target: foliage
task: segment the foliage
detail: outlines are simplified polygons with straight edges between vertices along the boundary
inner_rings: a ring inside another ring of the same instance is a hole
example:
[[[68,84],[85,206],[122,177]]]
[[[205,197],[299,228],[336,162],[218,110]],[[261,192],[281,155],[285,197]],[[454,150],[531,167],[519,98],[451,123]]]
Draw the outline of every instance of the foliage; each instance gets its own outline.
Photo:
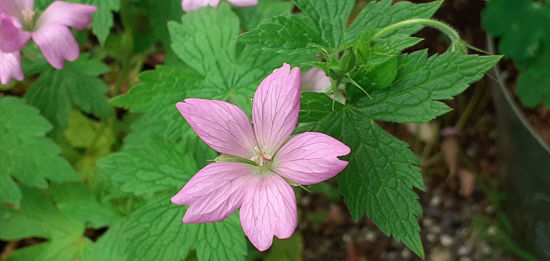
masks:
[[[512,59],[521,71],[517,84],[516,91],[523,104],[529,107],[534,107],[541,103],[550,109],[550,81],[548,77],[550,73],[550,36],[547,25],[550,24],[550,4],[546,1],[524,0],[515,1],[497,0],[491,0],[483,14],[483,27],[494,37],[498,37],[499,41],[498,48],[499,52]],[[508,19],[501,19],[506,16]]]
[[[24,101],[18,98],[0,96],[0,141],[0,155],[2,159],[0,163],[0,202],[10,202],[19,207],[22,195],[19,184],[43,188],[48,186],[47,179],[58,182],[79,180],[78,176],[65,159],[59,156],[60,150],[53,141],[44,136],[52,127],[44,117],[40,116],[37,109],[24,103]]]

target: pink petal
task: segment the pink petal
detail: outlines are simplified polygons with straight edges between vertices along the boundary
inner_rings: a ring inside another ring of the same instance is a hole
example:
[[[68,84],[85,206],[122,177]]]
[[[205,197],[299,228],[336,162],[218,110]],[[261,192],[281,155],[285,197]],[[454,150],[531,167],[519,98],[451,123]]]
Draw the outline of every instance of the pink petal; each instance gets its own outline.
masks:
[[[215,8],[217,8],[219,4],[220,0],[183,0],[182,3],[182,7],[185,12],[189,12],[189,11],[198,9],[209,5]]]
[[[240,216],[241,224],[245,233],[254,246],[260,251],[264,251],[270,247],[272,243],[274,235],[281,239],[290,237],[294,231],[297,225],[297,218],[296,201],[294,192],[287,182],[277,175],[272,174],[268,175],[256,174],[247,185],[247,191],[240,212]]]
[[[79,55],[79,46],[71,32],[66,26],[60,25],[47,25],[42,27],[37,31],[31,34],[33,39],[40,48],[46,59],[55,69],[62,69],[64,66],[64,60],[75,61]]]
[[[16,52],[20,51],[30,38],[30,33],[23,31],[20,23],[14,18],[2,13],[0,16],[0,50],[7,53]]]
[[[217,162],[208,165],[202,169],[182,188],[180,192],[171,199],[174,204],[183,205],[190,205],[183,219],[183,223],[200,223],[221,221],[231,215],[241,205],[245,193],[244,186],[252,177],[254,171],[253,166],[245,163],[225,162]]]
[[[337,157],[346,155],[350,153],[350,148],[341,142],[323,133],[307,132],[294,137],[280,149],[275,157],[273,165],[276,173],[296,183],[306,185],[315,184],[331,178],[338,174],[347,166],[348,162],[340,160]]]
[[[235,156],[247,159],[251,159],[255,155],[254,148],[256,144],[253,130],[248,117],[241,109],[234,105],[223,101],[199,99],[186,99],[185,102],[180,102],[175,105],[182,115],[187,121],[203,141],[215,150],[221,153]]]
[[[265,152],[269,155],[274,155],[275,153],[290,135],[297,125],[300,103],[300,69],[296,68],[291,71],[289,65],[285,64],[281,68],[277,69],[262,82],[256,91],[253,102],[253,114],[252,114],[255,132],[260,150],[266,148]]]
[[[23,19],[22,15],[24,11],[33,11],[34,7],[34,0],[0,0],[0,12],[6,13],[21,20]]]
[[[92,22],[91,15],[97,11],[97,7],[92,5],[74,3],[70,3],[62,1],[56,1],[51,4],[38,19],[37,24],[39,29],[44,26],[54,25],[58,25],[69,26],[74,28],[78,30],[82,30],[89,26]]]
[[[244,7],[249,6],[253,6],[258,4],[258,0],[226,0],[230,3],[236,6]]]
[[[308,71],[302,78],[302,91],[307,91],[316,92],[320,93],[325,91],[331,85],[330,79],[323,70],[317,67],[314,67]]]
[[[21,66],[21,60],[19,52],[9,53],[4,53],[0,51],[0,82],[3,84],[8,84],[11,78],[13,78],[20,81],[24,79],[24,78]]]

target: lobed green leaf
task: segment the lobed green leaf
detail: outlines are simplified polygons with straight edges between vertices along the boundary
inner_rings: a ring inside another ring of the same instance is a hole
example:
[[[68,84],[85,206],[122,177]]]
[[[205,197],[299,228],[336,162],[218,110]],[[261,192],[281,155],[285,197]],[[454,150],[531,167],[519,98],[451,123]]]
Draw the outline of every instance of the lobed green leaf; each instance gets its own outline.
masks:
[[[61,70],[57,70],[52,68],[42,73],[38,79],[30,86],[30,89],[25,96],[28,103],[40,109],[41,114],[43,115],[57,127],[66,128],[70,111],[74,105],[78,106],[85,112],[104,118],[108,117],[113,109],[108,105],[106,94],[108,88],[102,80],[96,77],[106,72],[110,69],[100,61],[96,59],[92,59],[87,55],[81,55],[79,59],[74,62],[66,63],[65,68]]]
[[[45,137],[46,133],[52,129],[50,123],[40,115],[37,109],[24,103],[24,101],[18,98],[0,96],[0,141],[0,194],[0,202],[10,202],[18,206],[22,195],[18,184],[43,188],[48,186],[47,180],[62,182],[79,180],[78,176],[66,160],[59,156],[61,150],[49,139]]]
[[[236,214],[220,222],[200,224],[183,224],[181,220],[185,212],[185,208],[172,204],[167,195],[159,195],[134,212],[125,227],[129,240],[128,249],[129,253],[128,260],[144,261],[153,260],[179,260],[185,258],[191,249],[196,249],[199,260],[210,261],[243,260],[246,253],[246,242]]]

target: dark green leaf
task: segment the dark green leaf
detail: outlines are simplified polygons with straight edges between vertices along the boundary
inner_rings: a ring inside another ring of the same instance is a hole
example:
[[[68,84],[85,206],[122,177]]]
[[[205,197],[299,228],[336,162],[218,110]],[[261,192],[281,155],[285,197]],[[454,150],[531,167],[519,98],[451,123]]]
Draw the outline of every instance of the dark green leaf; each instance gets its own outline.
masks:
[[[377,120],[400,122],[426,122],[450,110],[448,106],[436,100],[449,99],[465,90],[469,84],[478,80],[493,66],[498,62],[500,56],[488,56],[464,55],[454,52],[448,52],[441,55],[435,55],[427,59],[427,51],[419,51],[411,54],[400,56],[397,76],[389,88],[382,90],[375,90],[370,93],[372,99],[364,98],[357,104],[359,110],[372,119]]]
[[[387,235],[392,235],[396,240],[404,242],[407,246],[421,257],[424,255],[419,233],[420,229],[416,218],[422,215],[422,209],[417,200],[418,196],[414,193],[413,188],[424,189],[423,181],[418,167],[419,163],[415,156],[408,148],[407,144],[395,138],[376,125],[372,120],[351,106],[336,106],[334,111],[330,108],[331,100],[325,94],[309,93],[304,93],[302,109],[305,113],[301,118],[301,122],[308,123],[307,130],[323,132],[338,139],[350,147],[352,151],[351,155],[344,159],[350,161],[346,169],[337,176],[340,190],[353,217],[357,220],[364,214],[373,219],[379,228]]]
[[[499,52],[519,61],[533,56],[540,47],[542,40],[550,49],[550,35],[548,32],[548,24],[550,24],[550,4],[544,1],[522,0],[509,1],[507,0],[490,0],[488,5],[482,16],[483,20],[483,27],[494,37],[500,37],[499,46]]]
[[[550,108],[550,50],[545,53],[537,57],[532,63],[525,67],[521,68],[522,72],[518,79],[516,90],[518,96],[524,105],[534,107],[542,102],[548,108]]]
[[[302,236],[298,233],[294,233],[290,238],[286,239],[279,239],[275,238],[272,246],[269,252],[265,257],[265,261],[298,261],[302,260],[303,256],[303,241]]]
[[[97,37],[102,46],[105,42],[113,25],[113,12],[120,11],[120,0],[84,0],[83,3],[93,5],[98,7],[98,11],[92,15],[92,28],[94,33]]]

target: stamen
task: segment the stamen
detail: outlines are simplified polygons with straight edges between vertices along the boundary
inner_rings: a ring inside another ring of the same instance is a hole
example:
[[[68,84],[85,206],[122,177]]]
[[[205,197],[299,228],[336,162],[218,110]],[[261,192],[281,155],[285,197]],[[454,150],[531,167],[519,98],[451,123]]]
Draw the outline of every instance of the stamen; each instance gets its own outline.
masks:
[[[35,13],[33,10],[23,10],[22,12],[22,16],[25,23],[27,24],[31,24],[33,22],[33,18]]]
[[[263,166],[271,161],[272,157],[271,155],[264,153],[269,149],[267,148],[269,147],[265,146],[260,150],[257,146],[253,146],[255,147],[253,148],[256,153],[251,159],[253,161],[257,162],[259,166]]]

